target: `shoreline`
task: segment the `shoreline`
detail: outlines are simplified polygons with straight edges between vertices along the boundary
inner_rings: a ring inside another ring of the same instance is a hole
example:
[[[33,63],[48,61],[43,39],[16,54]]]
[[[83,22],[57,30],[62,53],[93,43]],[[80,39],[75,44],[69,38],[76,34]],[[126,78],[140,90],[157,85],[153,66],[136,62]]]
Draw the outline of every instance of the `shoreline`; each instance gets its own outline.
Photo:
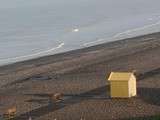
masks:
[[[27,119],[29,112],[33,119],[42,120],[51,120],[56,118],[61,120],[80,119],[83,115],[86,120],[91,119],[109,119],[113,120],[118,119],[142,117],[157,115],[160,111],[160,99],[159,94],[160,82],[159,78],[160,74],[159,67],[160,69],[160,33],[154,33],[152,34],[146,35],[103,44],[59,54],[25,61],[5,66],[0,67],[0,94],[2,105],[0,108],[0,113],[3,113],[4,109],[14,105],[17,107],[17,120]],[[107,80],[106,80],[111,71],[133,71],[134,69],[138,73],[137,82],[138,95],[136,98],[126,99],[109,99],[109,89]],[[51,105],[49,101],[49,96],[54,93],[64,93],[64,99],[61,103],[57,103],[55,108],[51,109]]]
[[[106,42],[101,44],[95,45],[88,47],[77,49],[63,52],[54,54],[52,55],[46,55],[42,56],[29,59],[16,62],[11,63],[7,63],[3,65],[4,64],[0,65],[0,68],[6,67],[11,65],[12,67],[12,65],[15,66],[13,65],[24,63],[24,64],[28,62],[32,62],[40,59],[46,59],[52,57],[61,56],[65,55],[64,56],[67,54],[71,55],[72,54],[77,54],[75,53],[79,54],[80,52],[91,51],[91,50],[105,47],[111,46],[115,44],[121,44],[121,42],[131,42],[131,43],[135,41],[135,42],[139,42],[138,41],[134,39],[144,38],[143,37],[145,38],[146,36],[147,38],[146,37],[146,41],[151,39],[147,37],[151,37],[160,33],[160,32],[155,32],[157,33],[152,33],[138,36],[130,38],[128,38],[117,40],[112,42],[112,41],[110,42]],[[132,40],[134,41],[129,41]]]

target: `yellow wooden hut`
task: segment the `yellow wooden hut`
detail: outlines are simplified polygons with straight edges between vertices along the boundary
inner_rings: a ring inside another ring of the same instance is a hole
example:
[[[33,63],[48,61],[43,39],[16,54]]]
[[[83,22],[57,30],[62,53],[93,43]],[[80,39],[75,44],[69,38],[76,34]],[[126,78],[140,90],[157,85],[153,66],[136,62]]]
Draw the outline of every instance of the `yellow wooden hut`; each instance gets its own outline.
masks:
[[[111,93],[110,94],[112,98],[129,98],[133,96],[136,96],[137,92],[136,87],[136,78],[134,74],[135,73],[129,72],[111,72],[111,73],[108,79],[110,83],[110,89]]]

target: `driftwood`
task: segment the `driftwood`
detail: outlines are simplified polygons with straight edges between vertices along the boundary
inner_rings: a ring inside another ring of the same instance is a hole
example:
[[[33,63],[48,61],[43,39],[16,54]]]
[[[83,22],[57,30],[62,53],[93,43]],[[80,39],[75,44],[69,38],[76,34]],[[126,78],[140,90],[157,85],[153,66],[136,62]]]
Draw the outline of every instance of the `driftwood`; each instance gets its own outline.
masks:
[[[9,108],[6,112],[8,114],[16,113],[16,107],[11,107],[13,108]]]
[[[3,118],[6,120],[8,120],[13,119],[16,115],[16,111],[17,111],[16,107],[12,107],[8,109],[7,109],[5,113],[3,114]]]
[[[54,93],[56,94],[52,94],[51,93],[50,98],[52,101],[53,102],[60,102],[63,98],[64,95],[61,93]]]

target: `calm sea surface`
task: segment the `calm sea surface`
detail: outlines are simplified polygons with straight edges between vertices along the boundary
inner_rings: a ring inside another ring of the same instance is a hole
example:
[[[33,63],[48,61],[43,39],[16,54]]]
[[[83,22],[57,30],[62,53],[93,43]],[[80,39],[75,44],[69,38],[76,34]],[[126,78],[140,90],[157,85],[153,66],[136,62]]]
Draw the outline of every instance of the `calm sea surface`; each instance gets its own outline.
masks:
[[[160,0],[0,0],[0,65],[2,65],[24,60],[30,59],[46,55],[58,53],[71,50],[90,46],[98,44],[136,36],[160,31]]]

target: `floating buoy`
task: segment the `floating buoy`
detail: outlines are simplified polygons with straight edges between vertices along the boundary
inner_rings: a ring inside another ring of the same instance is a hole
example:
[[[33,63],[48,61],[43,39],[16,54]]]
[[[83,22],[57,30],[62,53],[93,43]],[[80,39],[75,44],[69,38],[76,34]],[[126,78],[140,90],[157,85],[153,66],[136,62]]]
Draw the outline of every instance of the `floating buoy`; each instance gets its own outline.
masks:
[[[78,29],[73,29],[73,32],[78,32],[80,30]]]

